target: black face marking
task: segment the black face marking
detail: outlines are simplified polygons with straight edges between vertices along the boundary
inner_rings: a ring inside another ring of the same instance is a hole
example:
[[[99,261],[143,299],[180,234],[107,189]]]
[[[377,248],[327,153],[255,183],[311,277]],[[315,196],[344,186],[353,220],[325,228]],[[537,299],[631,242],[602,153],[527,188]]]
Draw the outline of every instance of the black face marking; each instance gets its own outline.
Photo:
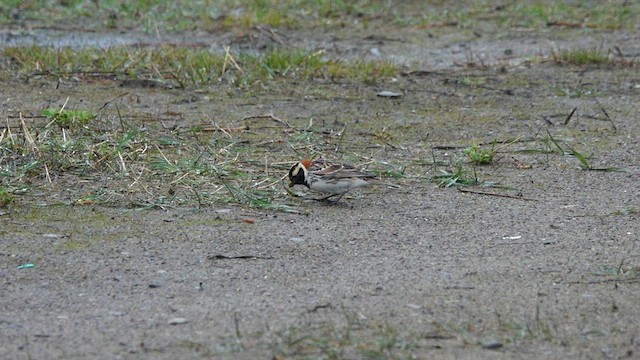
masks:
[[[301,164],[299,163],[298,163],[291,167],[291,168],[289,172],[289,178],[290,182],[289,186],[291,187],[295,185],[304,185],[308,187],[309,187],[307,183],[306,184],[305,174],[305,170]]]

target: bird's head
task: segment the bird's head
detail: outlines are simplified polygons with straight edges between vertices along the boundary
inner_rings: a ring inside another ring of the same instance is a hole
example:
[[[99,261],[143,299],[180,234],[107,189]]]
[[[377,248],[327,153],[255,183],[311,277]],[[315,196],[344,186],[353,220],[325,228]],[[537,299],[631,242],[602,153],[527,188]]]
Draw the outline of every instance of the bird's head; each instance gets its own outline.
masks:
[[[308,187],[307,178],[308,180],[309,169],[311,166],[311,160],[302,160],[291,167],[289,174],[289,178],[290,182],[289,186],[292,187],[295,185],[304,185]]]

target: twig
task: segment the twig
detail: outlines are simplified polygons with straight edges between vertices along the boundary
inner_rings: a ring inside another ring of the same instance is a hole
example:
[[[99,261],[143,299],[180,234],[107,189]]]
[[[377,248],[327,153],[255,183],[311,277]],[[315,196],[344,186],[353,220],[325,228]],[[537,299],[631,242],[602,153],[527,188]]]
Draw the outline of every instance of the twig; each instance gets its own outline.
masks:
[[[460,188],[458,188],[458,191],[465,193],[469,193],[481,195],[493,196],[500,197],[509,198],[528,201],[539,201],[536,199],[530,198],[526,198],[521,196],[517,196],[505,194],[494,193],[479,191],[472,190]]]
[[[219,254],[215,254],[217,255],[211,255],[207,256],[207,259],[212,260],[232,260],[236,259],[249,260],[270,260],[274,257],[250,255],[244,255],[230,256]]]
[[[284,42],[281,36],[275,32],[272,28],[258,25],[259,26],[254,26],[254,30],[255,29],[266,37],[273,41],[285,46],[292,47]]]
[[[277,117],[275,117],[272,113],[268,113],[270,114],[248,116],[241,119],[240,121],[245,121],[251,119],[271,119],[286,126],[290,128],[294,128],[287,122]]]
[[[611,124],[613,128],[614,132],[617,131],[617,128],[614,122],[602,105],[601,104],[601,109],[605,116],[609,121]]]
[[[567,283],[569,284],[593,284],[608,283],[612,282],[619,283],[640,283],[640,277],[632,277],[630,278],[622,279],[618,278],[608,279],[597,280],[583,281],[571,281]]]
[[[567,117],[564,122],[564,125],[567,125],[574,114],[576,112],[577,108],[578,107],[574,107],[573,109]]]
[[[239,132],[249,130],[249,126],[231,127],[222,128],[215,124],[214,123],[214,127],[205,127],[199,130],[202,132],[211,132],[220,131],[224,133],[231,138],[234,138],[229,134],[232,132]]]

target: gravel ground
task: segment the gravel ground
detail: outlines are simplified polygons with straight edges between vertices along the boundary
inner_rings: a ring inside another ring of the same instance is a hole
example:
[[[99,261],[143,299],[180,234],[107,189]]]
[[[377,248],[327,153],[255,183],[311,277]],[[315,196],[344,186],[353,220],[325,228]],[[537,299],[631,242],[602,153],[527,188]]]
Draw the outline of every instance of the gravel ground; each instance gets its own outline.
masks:
[[[437,186],[418,176],[396,180],[401,189],[374,187],[361,190],[333,205],[299,200],[304,214],[287,214],[229,206],[194,209],[148,210],[93,206],[38,206],[38,195],[20,200],[0,215],[0,310],[0,357],[8,359],[135,358],[383,358],[496,359],[637,358],[640,353],[640,224],[638,220],[640,167],[639,116],[640,75],[637,67],[599,66],[575,67],[527,61],[556,47],[614,45],[637,57],[639,36],[622,31],[570,29],[494,33],[479,26],[480,37],[459,29],[436,30],[427,38],[424,31],[387,29],[382,37],[375,29],[354,33],[343,31],[319,34],[282,33],[292,45],[313,48],[342,49],[344,56],[386,57],[421,72],[403,76],[387,89],[369,87],[350,89],[365,102],[338,103],[321,97],[275,102],[269,97],[255,99],[255,109],[326,119],[383,116],[388,127],[409,129],[401,147],[378,155],[389,162],[415,157],[450,156],[446,147],[460,139],[498,139],[539,134],[542,125],[589,155],[595,165],[621,167],[623,172],[583,171],[575,157],[505,152],[494,163],[478,171],[489,180],[500,182],[515,192],[473,186],[470,193]],[[55,92],[57,98],[97,89],[82,83],[71,89],[33,88],[2,81],[2,96],[22,99],[3,108],[40,109]],[[147,110],[182,97],[183,93],[153,89],[136,89]],[[493,80],[471,90],[450,83],[451,78],[480,75]],[[550,88],[583,89],[596,87],[602,96],[555,96]],[[432,123],[428,110],[438,107],[443,98],[451,98],[442,111],[452,114],[448,122]],[[217,102],[201,100],[193,111],[224,111]],[[402,100],[379,99],[373,95],[380,90],[402,91]],[[574,106],[580,114],[564,125],[563,121]],[[470,69],[464,64],[471,59],[488,67]],[[603,118],[600,108],[606,108],[612,123]],[[435,175],[427,165],[425,175]]]

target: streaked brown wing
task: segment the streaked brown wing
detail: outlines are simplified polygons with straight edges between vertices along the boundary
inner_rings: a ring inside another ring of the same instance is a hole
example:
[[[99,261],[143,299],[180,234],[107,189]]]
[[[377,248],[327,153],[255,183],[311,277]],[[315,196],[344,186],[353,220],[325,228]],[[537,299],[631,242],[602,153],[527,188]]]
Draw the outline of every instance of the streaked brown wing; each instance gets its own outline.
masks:
[[[312,172],[315,174],[324,176],[332,174],[337,172],[344,168],[344,166],[339,164],[333,164],[329,166],[320,170],[314,171]]]
[[[333,165],[329,167],[318,171],[312,172],[317,175],[322,176],[326,179],[332,179],[355,178],[373,178],[377,177],[373,174],[362,172],[354,168],[343,165]]]

